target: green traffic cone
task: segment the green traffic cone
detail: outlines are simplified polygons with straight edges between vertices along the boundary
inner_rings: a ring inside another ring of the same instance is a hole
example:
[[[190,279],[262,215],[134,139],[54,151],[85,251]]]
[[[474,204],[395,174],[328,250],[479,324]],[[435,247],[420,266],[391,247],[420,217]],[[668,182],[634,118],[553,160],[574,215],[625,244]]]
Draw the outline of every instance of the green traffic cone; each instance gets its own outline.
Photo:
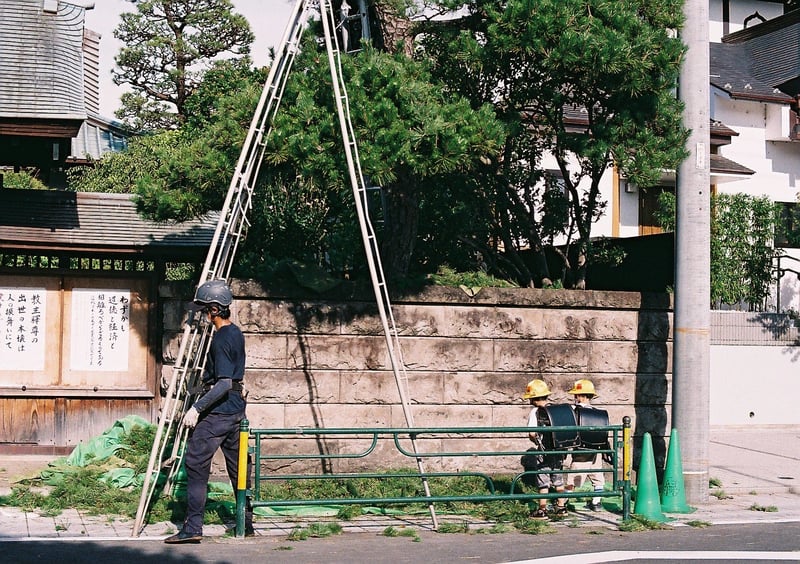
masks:
[[[651,435],[646,432],[643,437],[642,451],[639,469],[637,473],[637,486],[634,513],[652,521],[663,522],[669,520],[661,511]]]
[[[681,457],[677,429],[673,428],[671,432],[664,476],[661,491],[661,507],[662,511],[670,513],[690,513],[696,510],[687,504],[685,496],[685,490]]]
[[[185,465],[182,461],[173,479],[173,495],[179,499],[185,499],[187,494],[186,487],[187,489],[187,477]]]

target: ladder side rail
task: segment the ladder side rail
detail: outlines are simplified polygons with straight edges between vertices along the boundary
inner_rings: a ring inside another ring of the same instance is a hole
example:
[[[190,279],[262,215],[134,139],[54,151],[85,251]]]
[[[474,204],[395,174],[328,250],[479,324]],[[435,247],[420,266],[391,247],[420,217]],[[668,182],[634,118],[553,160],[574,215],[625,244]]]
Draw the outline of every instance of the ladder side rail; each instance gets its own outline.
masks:
[[[209,265],[209,270],[203,274],[206,280],[214,278],[227,280],[229,276],[233,263],[233,258],[244,228],[246,221],[246,210],[242,211],[241,198],[251,189],[248,186],[244,191],[240,191],[230,209],[229,216],[224,235],[220,241],[215,251],[213,259]]]
[[[168,466],[169,470],[167,474],[165,488],[169,493],[173,493],[175,484],[174,480],[180,468],[184,455],[183,446],[189,430],[183,423],[182,416],[194,402],[199,394],[198,389],[204,372],[213,333],[213,326],[196,321],[195,325],[199,325],[193,334],[197,345],[191,348],[195,353],[192,358],[191,367],[187,367],[182,373],[182,378],[177,389],[182,393],[174,402],[172,421],[175,428],[170,455],[165,458],[163,453],[167,445],[165,442],[160,459],[163,466]]]
[[[143,479],[142,491],[137,509],[132,532],[132,536],[138,536],[144,525],[143,521],[157,481],[153,474],[163,452],[161,445],[165,442],[163,438],[167,421],[171,421],[171,418],[165,417],[163,409],[170,407],[176,392],[178,374],[183,368],[183,362],[190,333],[194,329],[187,323],[184,330],[175,364],[173,366],[172,373],[162,406],[162,414],[158,419],[158,423],[148,462],[148,467]]]
[[[272,67],[270,77],[265,85],[238,164],[239,169],[236,173],[229,189],[228,208],[227,217],[212,256],[210,252],[211,261],[207,259],[205,278],[213,271],[219,278],[228,279],[233,263],[233,258],[246,226],[248,226],[247,215],[252,206],[253,185],[258,176],[265,148],[265,138],[262,134],[266,123],[270,122],[278,107],[285,85],[299,38],[308,16],[306,8],[300,0],[295,9],[295,19],[284,35],[292,39],[280,50],[284,55]],[[207,355],[207,346],[201,346],[199,358],[204,360]],[[192,372],[198,374],[203,373],[201,368]]]
[[[325,8],[322,18],[335,98],[345,149],[345,153],[352,190],[355,197],[356,209],[376,298],[395,376],[400,369],[394,350],[394,342],[391,337],[392,331],[388,325],[388,317],[386,313],[388,298],[388,294],[380,289],[386,286],[383,279],[382,270],[378,270],[379,253],[376,247],[376,239],[361,196],[366,192],[365,183],[360,168],[355,161],[357,154],[354,150],[356,143],[352,134],[352,124],[348,119],[349,111],[345,112],[346,93],[335,35],[331,33],[330,21],[335,21],[331,4],[323,0],[319,4]],[[413,418],[410,411],[405,409],[407,401],[403,401],[408,426],[413,427]],[[401,389],[401,395],[405,395]]]
[[[387,318],[385,323],[389,328],[388,334],[391,338],[389,345],[390,355],[395,355],[397,359],[398,375],[398,386],[404,388],[399,390],[404,405],[408,404],[408,379],[400,341],[393,312],[387,283],[384,277],[384,271],[378,246],[376,233],[368,215],[365,211],[367,233],[371,242],[370,248],[375,264],[375,277],[378,282],[376,287],[376,297],[383,304],[383,308],[379,308],[379,314]],[[357,144],[353,143],[354,160],[359,180],[358,195],[361,200],[363,209],[368,211],[368,196],[361,167]],[[347,120],[347,125],[349,133],[351,139],[355,139],[355,133],[350,116],[348,103]],[[413,427],[413,415],[409,412],[406,416],[408,426]],[[381,295],[377,295],[378,289]]]
[[[219,223],[226,223],[227,231],[218,226],[221,234],[213,248],[217,251],[207,259],[201,282],[212,277],[227,279],[232,267],[232,258],[235,254],[244,231],[248,213],[252,206],[252,194],[260,171],[267,142],[272,131],[272,124],[280,104],[292,65],[299,47],[299,42],[308,17],[308,7],[299,1],[295,9],[295,18],[285,32],[284,41],[277,57],[272,66],[247,136],[229,191],[230,197],[222,208],[228,210]],[[233,231],[233,241],[227,236]]]
[[[203,348],[210,332],[209,327],[199,327],[197,321],[190,319],[185,325],[183,335],[170,380],[161,407],[161,412],[148,464],[148,468],[145,474],[133,529],[133,535],[138,536],[144,526],[144,521],[157,486],[157,479],[164,465],[177,458],[178,441],[172,440],[173,448],[169,457],[165,458],[166,451],[171,439],[179,435],[182,424],[178,419],[178,414],[185,412],[185,404],[192,375],[197,373],[197,363],[190,367],[193,358],[199,358],[191,353],[198,348]]]
[[[387,345],[397,382],[405,418],[409,427],[414,427],[413,416],[409,407],[407,383],[408,379],[406,373],[398,334],[383,269],[375,231],[366,211],[368,208],[367,193],[351,118],[351,111],[341,68],[341,60],[338,47],[338,37],[332,33],[336,50],[335,61],[337,68],[337,78],[334,78],[334,84],[338,82],[337,107],[341,106],[344,117],[340,117],[345,142],[352,154],[352,159],[347,158],[350,169],[355,168],[355,176],[351,181],[357,202],[357,211],[359,218],[363,217],[365,221],[360,221],[374,288],[379,307],[379,313],[387,338]]]
[[[270,97],[270,86],[274,84],[279,71],[285,67],[285,53],[288,47],[288,39],[303,22],[306,12],[305,0],[296,0],[292,18],[286,29],[278,52],[279,56],[277,63],[272,65],[264,88],[261,95],[241,151],[231,183],[210,245],[210,251],[203,268],[200,279],[200,284],[210,279],[208,275],[214,271],[215,255],[227,221],[232,200],[239,188],[240,172],[250,159],[250,153],[255,145],[254,140],[262,130],[261,122],[265,113],[264,109]]]
[[[227,200],[228,218],[234,221],[219,222],[218,229],[220,233],[217,246],[210,251],[209,256],[216,254],[211,260],[207,259],[206,266],[213,265],[212,268],[207,268],[206,277],[211,270],[218,271],[221,267],[224,274],[223,278],[227,279],[235,254],[235,250],[246,222],[247,213],[252,206],[252,188],[244,179],[255,178],[260,165],[264,145],[261,141],[265,120],[264,116],[270,114],[274,115],[279,99],[269,93],[275,91],[274,83],[285,84],[289,66],[280,61],[271,70],[270,76],[264,88],[241,155],[239,159],[238,168],[230,187]],[[285,33],[286,38],[291,35],[296,43],[307,18],[307,10],[303,1],[299,0],[295,8],[295,18]],[[203,364],[196,362],[191,374],[200,375],[203,371],[213,328],[204,332],[201,345],[197,349],[196,359]],[[291,53],[296,50],[284,46],[282,52]],[[232,241],[229,235],[232,230],[235,235]],[[251,154],[257,149],[257,159]],[[190,388],[197,382],[193,381],[188,384]],[[227,228],[220,230],[220,224]]]
[[[161,407],[161,411],[148,463],[148,468],[144,476],[142,491],[132,533],[137,537],[144,525],[143,521],[156,486],[157,478],[166,446],[172,434],[177,409],[185,379],[187,368],[197,331],[196,323],[186,323],[176,359],[171,373],[171,377]]]
[[[272,94],[268,108],[268,118],[264,120],[269,124],[266,134],[260,138],[255,149],[258,155],[249,161],[249,167],[245,175],[250,180],[246,186],[246,190],[240,192],[234,214],[242,217],[241,221],[230,221],[231,225],[236,225],[233,241],[228,244],[223,252],[225,256],[235,256],[239,244],[244,233],[245,227],[249,227],[250,223],[247,219],[249,212],[252,208],[252,197],[260,172],[267,144],[273,130],[274,117],[281,102],[289,74],[297,49],[287,50],[290,60],[286,65],[284,72],[280,76],[278,87]],[[227,264],[227,268],[223,269],[222,277],[228,279],[232,265],[232,261],[221,257],[218,262],[222,264]],[[294,42],[297,43],[302,33],[302,27],[298,27],[297,32],[294,37]],[[214,269],[219,273],[219,265]]]
[[[360,167],[360,159],[357,167],[354,156],[354,149],[357,145],[353,132],[352,123],[349,119],[349,105],[342,71],[338,39],[331,29],[335,19],[332,6],[328,0],[320,0],[320,13],[323,25],[324,36],[334,91],[334,97],[339,119],[351,185],[353,191],[357,213],[373,286],[383,327],[390,359],[397,383],[403,409],[408,427],[413,427],[413,419],[409,402],[403,383],[392,336],[392,331],[389,327],[386,309],[391,307],[388,298],[388,292],[381,291],[381,287],[385,288],[382,269],[378,273],[376,259],[379,254],[371,224],[360,195],[366,192],[365,182]],[[428,503],[434,529],[438,528],[437,517],[433,503]],[[425,475],[424,465],[421,457],[415,457],[420,474]],[[422,482],[426,497],[431,497],[428,481],[424,476]],[[416,441],[411,439],[415,454],[417,450]],[[347,104],[348,108],[346,113],[343,103]]]

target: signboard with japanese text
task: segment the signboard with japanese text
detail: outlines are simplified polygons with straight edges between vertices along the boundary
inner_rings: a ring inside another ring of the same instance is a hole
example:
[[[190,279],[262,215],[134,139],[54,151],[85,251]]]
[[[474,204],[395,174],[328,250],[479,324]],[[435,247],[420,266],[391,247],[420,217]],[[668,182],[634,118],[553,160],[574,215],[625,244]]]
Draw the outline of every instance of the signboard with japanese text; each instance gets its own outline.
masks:
[[[148,388],[147,374],[152,374],[151,364],[152,358],[148,344],[149,286],[146,280],[65,277],[64,282],[64,341],[62,347],[61,385],[101,391],[122,390],[144,390]]]
[[[0,395],[27,396],[38,393],[76,397],[101,394],[117,394],[122,391],[139,394],[149,394],[154,376],[154,360],[148,337],[150,283],[147,279],[87,277],[8,276],[0,278]]]
[[[73,288],[72,293],[71,332],[71,370],[107,371],[128,371],[130,323],[130,308],[131,292],[127,289],[111,289]]]
[[[151,298],[156,288],[153,276],[88,275],[84,272],[74,276],[50,273],[17,275],[5,273],[0,275],[0,451],[3,444],[66,447],[75,444],[107,428],[110,423],[128,414],[137,414],[148,419],[152,417],[157,390],[155,348],[150,338],[155,322]]]
[[[45,287],[35,288],[22,288],[0,287],[0,365],[4,370],[37,371],[44,371],[46,348],[46,291]]]

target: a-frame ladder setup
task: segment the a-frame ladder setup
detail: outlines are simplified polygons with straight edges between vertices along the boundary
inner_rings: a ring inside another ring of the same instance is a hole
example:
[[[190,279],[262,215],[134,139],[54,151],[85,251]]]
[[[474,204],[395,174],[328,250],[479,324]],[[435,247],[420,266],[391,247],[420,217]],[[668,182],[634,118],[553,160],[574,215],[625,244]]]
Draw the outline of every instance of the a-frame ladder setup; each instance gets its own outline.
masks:
[[[240,239],[246,234],[254,187],[258,178],[263,156],[301,38],[313,11],[319,10],[332,79],[333,90],[357,214],[378,309],[406,423],[409,428],[414,426],[408,391],[408,381],[381,261],[377,239],[367,213],[367,190],[350,115],[349,101],[341,70],[341,52],[335,26],[341,20],[335,16],[330,0],[297,0],[256,109],[225,199],[207,257],[198,284],[215,279],[228,280]],[[185,324],[179,348],[162,403],[156,434],[144,479],[142,492],[132,532],[133,536],[139,536],[146,523],[146,518],[157,491],[171,491],[181,463],[188,430],[182,424],[183,415],[196,399],[194,389],[200,382],[214,326],[200,322],[200,313],[192,313]],[[421,456],[416,458],[426,497],[430,494]],[[434,529],[439,527],[432,502],[429,507]],[[412,449],[417,453],[416,441],[411,438]]]

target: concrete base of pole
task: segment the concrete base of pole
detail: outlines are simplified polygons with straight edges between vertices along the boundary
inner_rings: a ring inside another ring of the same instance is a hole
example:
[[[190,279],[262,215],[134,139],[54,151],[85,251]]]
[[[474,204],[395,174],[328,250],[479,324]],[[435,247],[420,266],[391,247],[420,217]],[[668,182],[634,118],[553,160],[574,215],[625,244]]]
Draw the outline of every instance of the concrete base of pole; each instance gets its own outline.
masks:
[[[707,503],[709,499],[709,476],[707,472],[683,472],[685,497],[688,504],[700,504]]]

